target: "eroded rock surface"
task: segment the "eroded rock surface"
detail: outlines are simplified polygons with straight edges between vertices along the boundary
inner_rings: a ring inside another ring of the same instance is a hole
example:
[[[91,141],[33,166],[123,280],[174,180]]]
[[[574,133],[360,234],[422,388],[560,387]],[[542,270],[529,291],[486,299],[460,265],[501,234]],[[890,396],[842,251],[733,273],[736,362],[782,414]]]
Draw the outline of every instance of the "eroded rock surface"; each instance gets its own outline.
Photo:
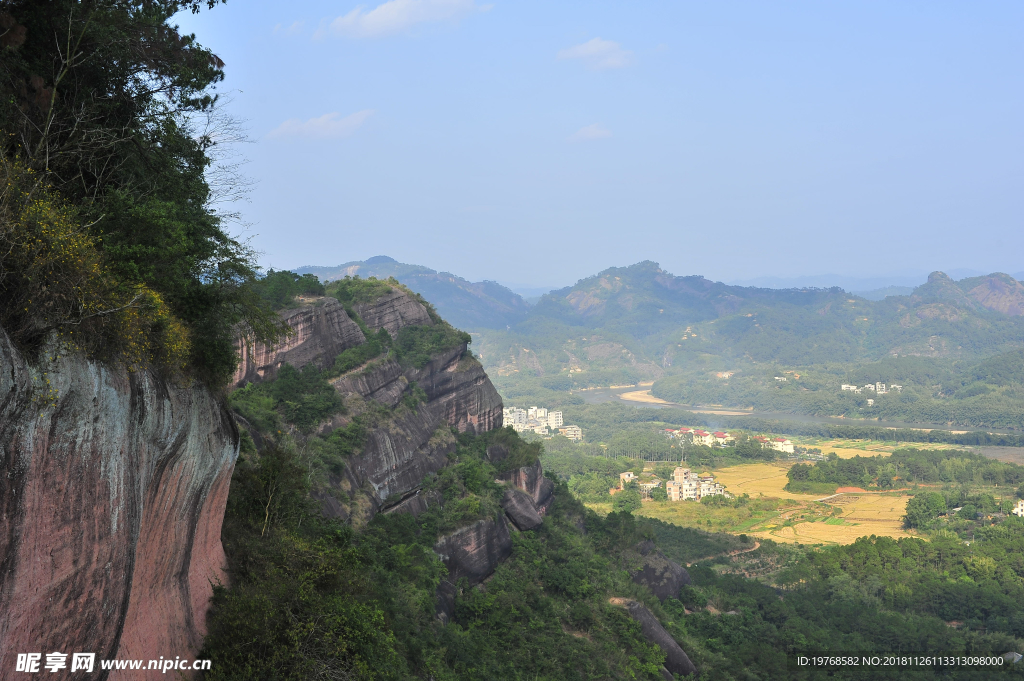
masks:
[[[427,309],[414,298],[404,291],[396,288],[392,292],[369,303],[362,303],[354,306],[355,311],[368,327],[374,331],[384,328],[394,338],[402,327],[414,325],[422,325],[429,326],[433,324]]]
[[[530,495],[517,488],[511,487],[506,490],[500,503],[502,508],[518,530],[526,531],[534,529],[542,524],[543,520]]]
[[[503,514],[496,519],[483,519],[443,537],[435,544],[434,549],[448,568],[447,581],[455,585],[461,578],[466,578],[470,585],[478,584],[493,573],[497,566],[511,555],[512,547],[511,535]]]
[[[554,483],[543,475],[543,469],[539,461],[533,465],[512,470],[502,475],[500,479],[510,482],[516,487],[529,494],[541,515],[545,512],[553,494]]]
[[[690,576],[684,567],[670,560],[659,551],[651,541],[644,541],[637,548],[642,560],[642,566],[632,574],[633,581],[648,587],[653,594],[663,601],[669,598],[677,598],[682,587],[691,583]]]
[[[274,379],[283,364],[287,363],[298,368],[312,363],[322,370],[331,366],[336,356],[344,350],[364,343],[366,339],[358,325],[349,317],[340,303],[333,298],[325,297],[298,308],[281,311],[280,316],[294,330],[294,334],[286,338],[273,349],[258,343],[250,347],[240,341],[236,345],[241,360],[232,381],[232,386],[239,387],[246,383]]]
[[[212,583],[227,581],[220,531],[239,438],[233,421],[212,393],[200,387],[177,387],[149,372],[116,370],[71,354],[53,359],[55,347],[42,354],[44,364],[31,368],[0,329],[0,668],[5,679],[19,652],[92,651],[100,658],[156,659],[162,656],[196,654],[202,644]],[[135,678],[162,678],[161,673],[138,672]],[[70,675],[45,674],[57,680]]]

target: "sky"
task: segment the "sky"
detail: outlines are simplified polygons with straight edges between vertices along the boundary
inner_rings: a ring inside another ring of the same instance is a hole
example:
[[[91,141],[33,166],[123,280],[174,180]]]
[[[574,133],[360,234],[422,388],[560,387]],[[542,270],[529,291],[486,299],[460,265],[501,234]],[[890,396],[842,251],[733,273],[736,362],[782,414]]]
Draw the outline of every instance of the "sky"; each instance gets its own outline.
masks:
[[[653,259],[673,273],[734,282],[828,274],[897,282],[935,270],[1020,273],[1024,268],[1024,2],[685,2],[391,0],[387,2],[230,0],[226,5],[174,20],[225,61],[224,112],[242,122],[250,141],[237,147],[253,186],[247,202],[235,205],[265,268],[333,265],[381,254],[476,280],[495,280],[517,288],[564,286],[609,267]]]

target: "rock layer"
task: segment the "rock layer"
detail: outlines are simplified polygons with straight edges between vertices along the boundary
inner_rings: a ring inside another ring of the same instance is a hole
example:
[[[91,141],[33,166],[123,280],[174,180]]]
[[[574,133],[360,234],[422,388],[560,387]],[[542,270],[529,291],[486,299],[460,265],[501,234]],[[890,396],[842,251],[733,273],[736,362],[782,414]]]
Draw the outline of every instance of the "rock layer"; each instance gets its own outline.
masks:
[[[364,343],[366,339],[358,325],[349,317],[340,303],[332,297],[317,298],[311,303],[295,309],[285,310],[279,313],[294,333],[273,348],[258,343],[251,346],[239,341],[236,347],[241,360],[232,381],[232,386],[239,387],[246,383],[273,379],[283,364],[288,363],[298,368],[311,363],[322,369],[332,365],[336,356],[344,350]]]
[[[384,328],[394,338],[403,326],[420,325],[429,326],[433,323],[426,308],[418,301],[400,288],[394,288],[391,293],[380,297],[371,302],[354,305],[355,311],[367,326],[374,331]]]
[[[178,388],[149,372],[118,370],[72,355],[57,356],[56,348],[45,348],[40,366],[30,366],[0,329],[0,669],[13,671],[17,652],[95,652],[98,658],[155,658],[197,653],[205,633],[205,615],[214,583],[225,581],[225,560],[219,534],[239,439],[234,422],[210,392],[200,387]]]

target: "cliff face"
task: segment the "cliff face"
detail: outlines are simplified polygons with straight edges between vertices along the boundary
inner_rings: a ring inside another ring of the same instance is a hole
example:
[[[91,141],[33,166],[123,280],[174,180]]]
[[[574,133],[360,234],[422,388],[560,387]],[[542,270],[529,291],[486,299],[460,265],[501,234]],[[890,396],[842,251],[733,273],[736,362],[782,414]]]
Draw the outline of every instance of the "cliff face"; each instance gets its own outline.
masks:
[[[231,383],[237,388],[245,383],[273,379],[283,364],[288,363],[297,368],[312,363],[322,370],[333,363],[334,358],[344,350],[364,343],[366,339],[358,325],[349,318],[341,304],[333,298],[321,298],[303,307],[280,312],[282,318],[295,332],[273,349],[261,344],[255,344],[251,347],[239,341],[237,347],[241,360]]]
[[[212,394],[200,387],[183,388],[172,385],[149,372],[117,370],[74,356],[53,358],[54,349],[44,352],[40,366],[30,366],[0,328],[0,670],[13,670],[17,652],[95,652],[98,658],[153,658],[195,654],[202,644],[212,582],[225,581],[225,561],[220,532],[238,441],[237,428]]]
[[[444,468],[455,445],[449,429],[452,425],[462,432],[480,433],[502,426],[502,401],[479,362],[469,354],[464,344],[439,352],[422,368],[404,367],[386,355],[330,381],[346,404],[346,412],[320,427],[322,436],[347,425],[377,404],[391,409],[385,423],[371,429],[359,453],[347,459],[343,473],[333,476],[329,485],[314,492],[327,516],[350,518],[357,524],[404,501],[416,493],[425,476]],[[321,298],[301,308],[281,312],[282,318],[296,331],[287,344],[272,352],[257,347],[236,374],[236,385],[272,379],[284,361],[299,369],[310,363],[322,368],[333,365],[335,356],[343,350],[367,342],[356,324],[333,298]],[[354,305],[355,312],[371,332],[384,327],[394,337],[404,325],[433,325],[426,307],[398,287],[371,302]],[[413,383],[427,398],[413,408],[397,406],[412,390]]]

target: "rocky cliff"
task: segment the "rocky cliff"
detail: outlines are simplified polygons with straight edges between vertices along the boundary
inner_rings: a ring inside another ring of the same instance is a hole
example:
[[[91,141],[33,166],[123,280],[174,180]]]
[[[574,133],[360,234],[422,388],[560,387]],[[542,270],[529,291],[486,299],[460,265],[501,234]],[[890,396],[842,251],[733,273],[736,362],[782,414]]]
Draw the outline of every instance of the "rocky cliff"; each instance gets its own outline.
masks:
[[[179,387],[150,372],[114,369],[73,355],[59,355],[55,347],[44,348],[40,362],[33,366],[16,350],[0,328],[0,671],[1,678],[14,668],[17,652],[94,652],[98,658],[153,658],[194,655],[201,647],[212,583],[225,580],[225,561],[220,532],[239,437],[234,422],[210,392],[200,387]],[[53,679],[70,678],[70,674],[46,674]]]
[[[292,334],[276,346],[272,348],[262,344],[249,344],[240,339],[236,346],[241,360],[231,384],[236,387],[247,383],[273,379],[282,365],[288,363],[297,368],[312,363],[322,370],[333,362],[335,356],[344,350],[364,343],[366,339],[358,325],[349,318],[341,304],[332,298],[318,298],[301,307],[284,311],[279,314],[292,330]]]
[[[319,427],[318,434],[325,437],[371,413],[374,424],[359,451],[347,460],[343,469],[314,492],[326,514],[360,523],[415,496],[424,478],[445,466],[455,444],[449,428],[464,432],[481,433],[501,426],[502,402],[479,362],[469,353],[465,343],[436,352],[423,367],[403,366],[389,353],[330,380],[346,406],[345,411]],[[259,346],[244,356],[236,378],[236,385],[272,380],[285,362],[299,369],[310,363],[321,369],[332,365],[338,352],[366,343],[365,335],[339,302],[330,297],[306,300],[302,306],[279,313],[294,332],[286,343],[273,351]],[[429,311],[405,290],[397,286],[384,295],[352,306],[353,312],[371,333],[384,327],[393,338],[405,326],[433,326]],[[412,408],[398,405],[417,390],[426,397]]]

